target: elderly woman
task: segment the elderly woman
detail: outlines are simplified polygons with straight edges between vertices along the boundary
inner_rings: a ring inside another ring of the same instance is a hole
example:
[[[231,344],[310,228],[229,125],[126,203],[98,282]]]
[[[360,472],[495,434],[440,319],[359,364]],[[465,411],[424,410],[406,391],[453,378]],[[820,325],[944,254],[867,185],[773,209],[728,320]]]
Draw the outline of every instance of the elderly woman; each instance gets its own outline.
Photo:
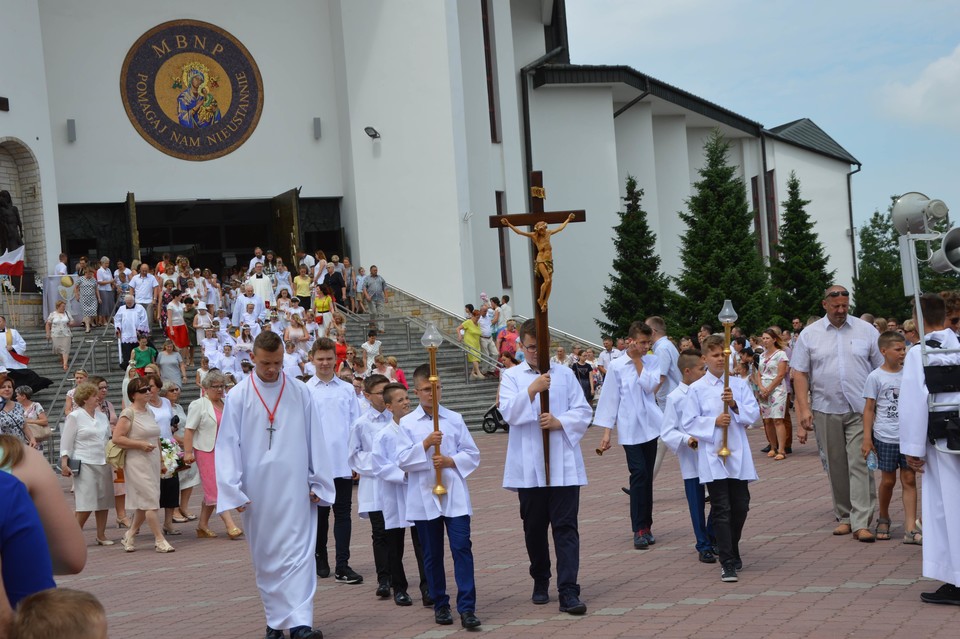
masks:
[[[55,305],[55,309],[48,317],[45,324],[46,335],[47,341],[52,342],[53,352],[61,357],[63,370],[67,371],[72,335],[69,325],[72,319],[66,310],[66,300],[58,299]]]
[[[24,424],[25,428],[34,438],[38,443],[44,441],[49,438],[49,431],[45,430],[49,426],[48,418],[42,406],[37,402],[32,401],[33,390],[30,386],[22,385],[15,388],[15,396],[17,400],[23,408],[24,412]],[[43,449],[42,445],[37,448]]]
[[[106,521],[114,497],[112,472],[106,461],[105,448],[110,436],[110,428],[107,416],[98,411],[99,393],[96,385],[86,381],[77,388],[74,397],[77,408],[67,416],[61,439],[61,475],[67,478],[76,475],[74,482],[75,506],[77,521],[82,529],[92,511],[95,515],[98,545],[109,546],[115,543],[106,538]]]
[[[25,413],[22,405],[14,400],[14,380],[4,374],[0,377],[0,400],[2,400],[2,409],[0,409],[0,433],[14,435],[23,442],[36,449],[37,443],[31,432],[25,426]]]
[[[197,463],[204,493],[204,497],[196,535],[200,538],[212,538],[217,536],[209,527],[209,520],[216,508],[217,498],[217,489],[214,448],[224,406],[225,378],[220,372],[213,370],[203,379],[204,396],[190,404],[184,438],[184,461],[189,464]],[[235,524],[230,512],[226,510],[220,516],[231,539],[236,539],[244,532]]]
[[[172,522],[177,523],[183,523],[196,520],[197,516],[189,513],[189,503],[194,487],[201,485],[198,470],[194,464],[178,473],[180,488],[180,498],[179,507],[174,510]],[[180,402],[181,386],[175,382],[165,381],[160,392],[161,397],[167,399],[170,403],[177,422],[176,426],[173,430],[173,437],[182,448],[184,441],[185,427],[187,416]]]
[[[126,490],[123,469],[112,469],[114,500],[117,528],[130,528],[131,520],[126,516],[126,505],[125,500]],[[98,376],[90,376],[88,381],[98,388],[98,411],[107,418],[111,432],[111,438],[118,419],[118,414],[113,404],[107,399],[109,388],[109,384],[105,378]],[[126,382],[122,386],[124,393],[126,389]]]
[[[174,431],[179,425],[179,418],[175,413],[169,400],[161,396],[161,392],[163,385],[160,375],[154,372],[147,372],[144,376],[153,391],[149,394],[146,407],[152,414],[159,427],[161,440],[175,440]],[[163,532],[167,535],[178,535],[182,533],[173,526],[174,511],[180,506],[180,481],[178,473],[172,476],[160,479],[160,493],[159,506],[164,509]]]
[[[86,268],[85,272],[83,277],[79,278],[75,290],[75,299],[79,301],[86,333],[90,332],[92,324],[96,321],[98,314],[98,308],[100,304],[100,296],[96,276],[96,269],[91,266]]]
[[[160,478],[163,471],[159,445],[160,428],[147,404],[155,386],[145,378],[139,377],[131,380],[127,388],[127,398],[132,404],[120,414],[112,439],[116,445],[127,450],[124,468],[127,491],[127,506],[136,510],[132,526],[123,537],[122,543],[126,552],[135,551],[134,539],[140,526],[145,520],[155,537],[155,551],[165,553],[176,550],[165,539],[157,513],[160,500]]]
[[[99,305],[98,310],[97,325],[102,326],[106,324],[113,312],[116,300],[115,295],[115,280],[114,275],[110,268],[110,259],[107,257],[102,257],[100,261],[100,267],[96,273],[96,277],[98,285]]]

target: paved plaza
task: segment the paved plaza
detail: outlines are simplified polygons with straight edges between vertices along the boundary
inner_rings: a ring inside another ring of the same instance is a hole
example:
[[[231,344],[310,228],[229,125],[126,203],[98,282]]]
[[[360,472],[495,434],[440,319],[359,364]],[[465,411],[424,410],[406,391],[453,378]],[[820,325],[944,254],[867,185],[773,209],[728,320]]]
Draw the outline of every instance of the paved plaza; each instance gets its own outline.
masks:
[[[918,593],[939,586],[921,578],[921,547],[902,545],[902,506],[893,504],[893,540],[869,545],[829,534],[834,527],[831,499],[814,443],[794,446],[795,455],[776,463],[757,452],[764,443],[760,429],[749,434],[761,480],[751,485],[752,502],[741,548],[744,564],[739,583],[721,583],[719,566],[698,563],[676,458],[669,455],[655,484],[654,527],[657,543],[646,551],[633,550],[626,496],[619,489],[627,480],[625,460],[619,447],[598,458],[593,451],[602,433],[593,428],[583,442],[590,485],[582,490],[580,516],[582,597],[590,609],[582,618],[558,613],[555,588],[548,606],[530,604],[531,588],[516,495],[500,488],[507,435],[474,433],[481,450],[481,466],[469,479],[474,508],[472,534],[482,632],[499,637],[647,637],[828,638],[854,636],[955,637],[960,623],[960,607],[921,604]],[[124,553],[120,545],[97,548],[91,520],[86,529],[90,557],[82,574],[58,580],[59,585],[91,591],[106,605],[112,638],[260,638],[266,626],[245,541],[229,541],[218,518],[211,526],[221,537],[210,540],[196,539],[193,522],[179,526],[184,535],[169,538],[178,551],[170,555],[155,554],[149,534],[140,534],[137,553]],[[368,522],[354,517],[351,566],[367,579],[362,585],[339,585],[331,578],[318,581],[315,620],[327,638],[436,638],[468,633],[459,626],[436,626],[431,611],[420,607],[412,547],[405,556],[415,606],[403,608],[374,596],[376,585]],[[448,585],[453,586],[452,563],[447,556]],[[199,512],[199,498],[194,496],[192,511]],[[120,539],[116,527],[108,531],[111,538]],[[310,543],[314,540],[290,539],[290,543]]]

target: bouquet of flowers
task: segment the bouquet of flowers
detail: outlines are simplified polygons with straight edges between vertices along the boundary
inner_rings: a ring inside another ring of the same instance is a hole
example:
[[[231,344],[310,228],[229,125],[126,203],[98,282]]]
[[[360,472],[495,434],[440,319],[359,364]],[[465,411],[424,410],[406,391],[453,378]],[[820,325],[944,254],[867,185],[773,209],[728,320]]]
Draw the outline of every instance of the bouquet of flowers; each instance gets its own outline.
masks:
[[[161,462],[166,471],[162,474],[162,478],[167,479],[172,478],[176,473],[186,469],[189,466],[183,462],[183,452],[179,445],[175,440],[168,438],[160,438],[161,452]]]

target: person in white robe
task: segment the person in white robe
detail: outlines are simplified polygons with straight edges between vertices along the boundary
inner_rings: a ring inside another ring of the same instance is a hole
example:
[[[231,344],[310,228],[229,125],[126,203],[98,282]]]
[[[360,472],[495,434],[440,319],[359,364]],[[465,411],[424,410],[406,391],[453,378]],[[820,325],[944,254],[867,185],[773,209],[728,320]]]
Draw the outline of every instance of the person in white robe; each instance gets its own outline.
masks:
[[[118,308],[114,316],[114,323],[117,337],[120,343],[120,366],[124,368],[129,361],[131,351],[138,346],[138,337],[140,333],[149,333],[150,330],[146,311],[142,306],[135,304],[135,299],[133,295],[126,295],[124,299],[124,304]]]
[[[422,549],[416,529],[405,517],[406,507],[407,474],[397,465],[400,437],[400,420],[409,413],[410,402],[407,389],[398,383],[390,383],[383,388],[383,398],[386,410],[391,414],[391,421],[375,435],[373,442],[373,466],[384,523],[391,583],[394,593],[395,603],[400,606],[412,605],[407,589],[408,583],[403,565],[403,559],[406,529],[411,528],[411,537],[419,573],[419,587],[424,607],[433,607],[433,601],[430,596],[424,569]],[[406,598],[399,596],[405,594]]]
[[[960,605],[960,501],[956,498],[960,490],[960,450],[949,450],[946,438],[930,441],[928,437],[929,412],[957,411],[960,406],[960,393],[952,392],[932,393],[933,402],[946,405],[928,408],[929,393],[926,385],[921,348],[910,348],[906,355],[899,399],[900,431],[900,450],[907,458],[908,465],[918,473],[923,473],[922,486],[923,536],[922,545],[922,576],[945,582],[937,591],[920,593],[921,600],[928,603]],[[929,367],[960,365],[960,352],[941,354],[939,350],[960,349],[960,342],[953,330],[944,327],[945,312],[942,298],[934,294],[924,294],[920,299]]]
[[[364,379],[364,394],[372,406],[350,426],[348,438],[348,465],[359,477],[359,485],[357,490],[358,512],[361,518],[368,518],[371,525],[373,554],[378,583],[376,595],[381,598],[389,598],[391,593],[391,581],[384,521],[378,483],[375,476],[375,468],[373,454],[373,440],[378,433],[391,422],[392,416],[386,409],[383,399],[383,389],[390,381],[382,375],[374,375]]]
[[[678,369],[682,372],[681,383],[666,396],[660,439],[667,448],[676,454],[679,463],[696,543],[699,560],[704,563],[716,563],[716,557],[712,549],[712,518],[705,517],[705,490],[699,479],[697,447],[700,445],[696,438],[686,435],[680,428],[682,411],[689,393],[689,385],[700,379],[704,373],[703,360],[698,351],[687,350],[683,352],[678,359]]]
[[[334,489],[323,431],[318,425],[323,407],[316,403],[307,388],[282,373],[282,340],[267,332],[254,345],[255,372],[233,389],[227,396],[215,448],[218,495],[217,512],[222,513],[235,508],[241,512],[251,553],[256,580],[266,614],[268,639],[280,639],[288,628],[292,639],[319,639],[323,634],[313,630],[316,583],[312,554],[316,528],[316,504],[330,504],[334,498]]]
[[[554,538],[560,611],[575,615],[586,614],[586,604],[581,601],[578,579],[580,552],[578,521],[580,487],[588,484],[580,447],[580,443],[591,421],[592,411],[572,370],[568,367],[554,364],[543,374],[537,368],[537,337],[535,320],[527,320],[520,327],[521,348],[526,356],[523,363],[502,372],[499,394],[499,411],[510,426],[502,487],[518,493],[526,547],[534,584],[532,602],[540,606],[549,602],[550,558],[547,536],[550,526]],[[550,476],[548,484],[545,471],[542,429],[549,430]],[[540,413],[540,393],[549,389],[549,413]]]
[[[316,401],[324,407],[323,418],[321,423],[328,448],[336,492],[336,498],[332,507],[334,518],[335,560],[334,576],[339,583],[354,584],[362,583],[363,577],[355,572],[349,565],[352,524],[352,497],[353,491],[352,472],[348,463],[348,442],[350,426],[358,419],[361,413],[353,386],[335,375],[336,354],[334,342],[326,337],[314,343],[309,355],[317,373],[305,383]],[[322,578],[328,577],[330,573],[327,551],[329,527],[330,506],[320,506],[316,545],[317,573]]]
[[[264,298],[256,294],[253,286],[249,285],[244,286],[244,291],[238,295],[234,303],[232,312],[231,323],[235,326],[241,326],[245,323],[241,319],[242,314],[248,311],[247,304],[251,303],[254,304],[253,313],[254,321],[258,321],[265,311]]]
[[[470,522],[472,507],[466,479],[479,465],[480,455],[478,448],[460,415],[441,406],[434,407],[431,389],[429,364],[418,366],[413,375],[414,388],[421,405],[401,420],[401,442],[396,464],[408,474],[405,519],[415,522],[423,547],[424,566],[437,625],[453,624],[444,568],[444,533],[448,539],[458,588],[457,607],[463,627],[470,629],[482,625],[476,614],[476,590],[474,576],[474,563],[470,538]],[[434,494],[437,468],[441,468],[441,482],[447,492],[441,496]],[[440,432],[434,432],[434,409],[438,418]]]
[[[624,448],[629,474],[630,512],[635,549],[647,549],[656,542],[652,532],[653,478],[662,418],[662,413],[656,402],[655,393],[665,372],[660,370],[658,356],[646,354],[651,347],[653,334],[652,328],[641,322],[635,322],[629,327],[628,344],[623,356],[610,362],[600,394],[594,424],[605,429],[599,447],[602,452],[610,449],[610,432],[615,426],[618,431],[618,443]]]
[[[738,582],[738,572],[742,567],[739,544],[749,508],[750,497],[748,483],[757,479],[747,435],[747,428],[759,418],[759,407],[752,391],[745,380],[738,377],[729,377],[729,391],[725,391],[723,376],[726,360],[723,354],[723,336],[711,335],[702,341],[707,373],[690,387],[687,400],[682,408],[680,427],[682,432],[698,440],[698,475],[702,484],[707,484],[710,492],[713,524],[722,567],[721,580],[725,582]],[[723,424],[727,425],[727,446],[731,454],[723,459],[718,454],[723,445]]]
[[[273,284],[268,274],[264,273],[262,264],[256,264],[253,273],[245,283],[246,287],[252,287],[254,292],[265,304],[268,303],[271,309],[275,308],[276,300]]]

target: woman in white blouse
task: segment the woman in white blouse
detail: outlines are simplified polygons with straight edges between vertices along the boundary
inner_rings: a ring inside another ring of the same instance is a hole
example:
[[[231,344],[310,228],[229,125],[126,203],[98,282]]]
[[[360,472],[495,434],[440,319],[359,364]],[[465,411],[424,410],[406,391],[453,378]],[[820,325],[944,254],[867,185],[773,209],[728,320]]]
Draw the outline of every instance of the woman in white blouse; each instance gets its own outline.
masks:
[[[97,410],[99,402],[99,392],[97,386],[91,383],[83,383],[75,391],[74,400],[78,408],[71,412],[66,419],[61,439],[61,474],[66,477],[76,474],[74,481],[75,505],[77,521],[82,529],[92,511],[95,515],[98,545],[108,546],[115,543],[106,538],[106,526],[109,510],[113,505],[113,477],[110,467],[106,464],[105,448],[110,435],[110,426],[106,415]],[[69,465],[69,460],[80,461],[79,471],[74,474]]]
[[[62,360],[62,367],[65,372],[68,368],[68,361],[72,334],[68,324],[73,320],[66,311],[66,302],[61,299],[56,302],[55,307],[55,311],[50,314],[46,321],[46,336],[47,340],[52,342],[53,352],[60,355]]]

